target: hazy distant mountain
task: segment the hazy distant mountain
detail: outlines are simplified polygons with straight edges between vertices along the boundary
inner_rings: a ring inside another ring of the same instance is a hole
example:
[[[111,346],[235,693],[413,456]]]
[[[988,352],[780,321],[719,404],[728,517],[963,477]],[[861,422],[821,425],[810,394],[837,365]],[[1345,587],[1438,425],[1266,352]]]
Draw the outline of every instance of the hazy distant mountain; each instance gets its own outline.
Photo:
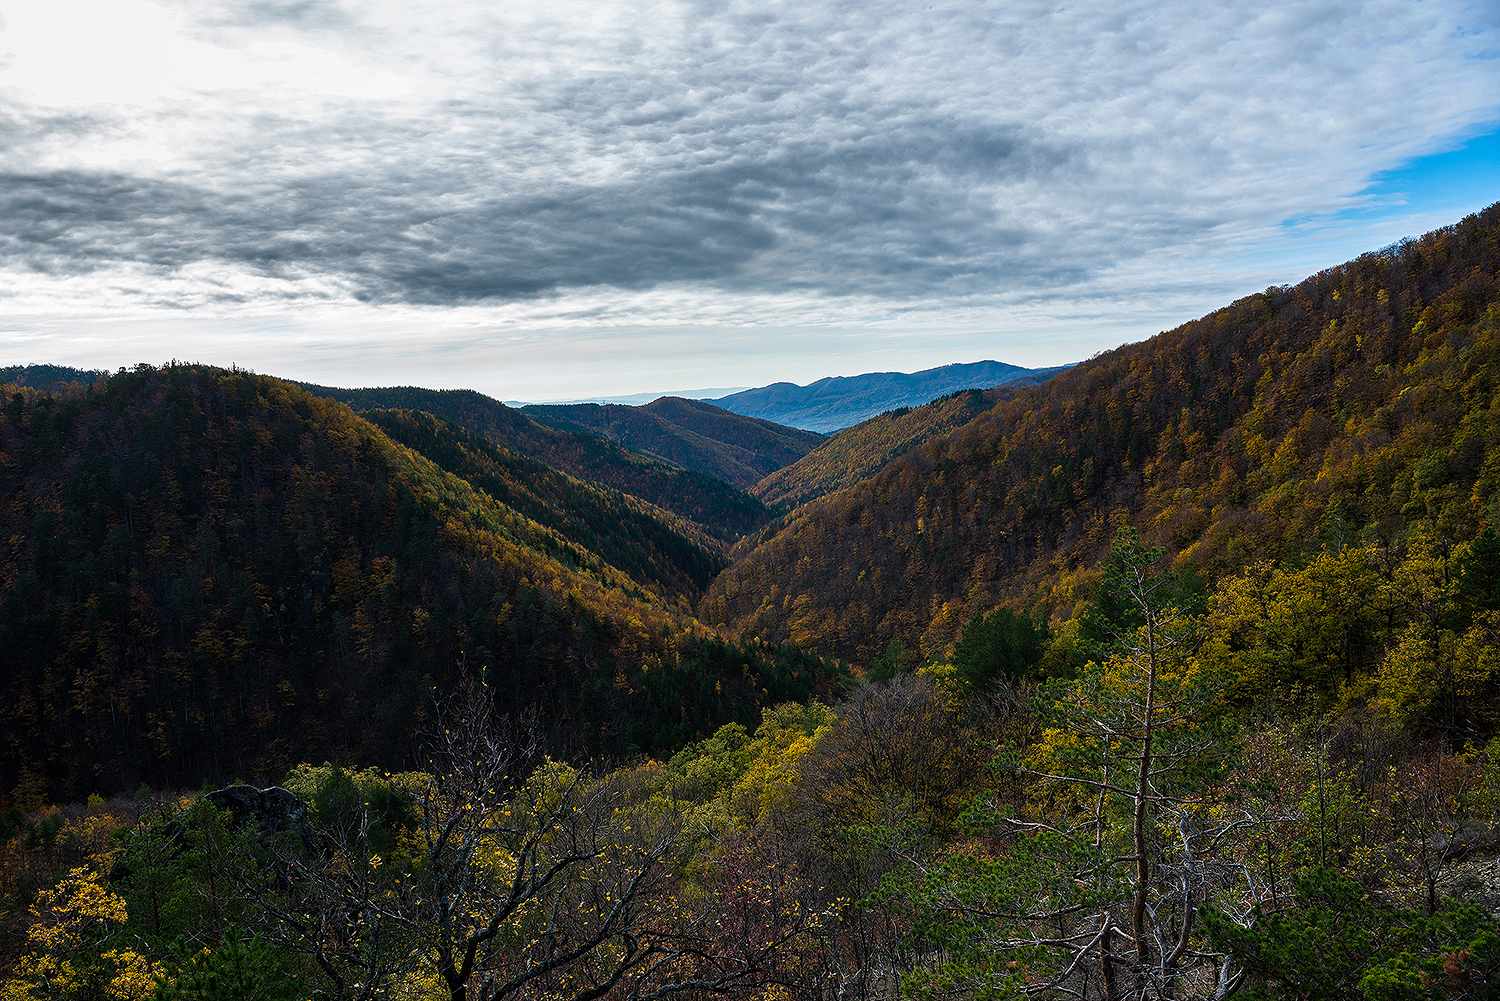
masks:
[[[560,406],[592,403],[600,405],[615,404],[642,406],[664,397],[672,397],[693,400],[709,400],[744,391],[753,387],[738,386],[659,392],[648,392],[620,395],[584,397],[565,399],[521,401],[509,400],[503,401],[505,405],[517,409],[528,406],[545,405],[555,405]]]
[[[1033,369],[992,361],[948,365],[913,373],[881,372],[849,377],[829,377],[805,386],[779,383],[707,401],[738,414],[826,434],[852,426],[895,408],[922,406],[938,398],[960,390],[989,388],[1023,379],[1041,381],[1069,366]]]

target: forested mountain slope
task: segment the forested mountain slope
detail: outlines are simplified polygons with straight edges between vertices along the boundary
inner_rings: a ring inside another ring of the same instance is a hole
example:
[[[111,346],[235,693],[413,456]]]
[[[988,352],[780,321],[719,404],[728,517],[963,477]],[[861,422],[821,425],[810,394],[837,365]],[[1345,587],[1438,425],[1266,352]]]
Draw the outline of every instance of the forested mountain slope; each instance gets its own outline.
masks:
[[[109,374],[102,370],[84,370],[71,367],[46,364],[31,364],[0,367],[0,383],[40,389],[52,389],[75,383],[86,386]]]
[[[919,407],[894,409],[834,434],[797,462],[773,472],[751,488],[750,493],[769,505],[797,506],[868,478],[913,447],[956,430],[996,404],[1004,396],[1015,391],[1008,388],[962,390]]]
[[[562,430],[590,432],[602,435],[629,448],[663,458],[683,468],[716,477],[745,490],[769,473],[798,460],[822,441],[822,435],[732,413],[710,403],[665,397],[641,407],[614,404],[530,405],[521,412],[542,424]]]
[[[371,410],[363,415],[397,442],[416,451],[507,506],[605,559],[637,582],[670,598],[681,595],[692,601],[728,563],[720,544],[689,522],[638,498],[586,483],[550,467],[540,461],[500,447],[479,436],[423,411]]]
[[[1492,399],[1500,381],[1500,322],[1496,278],[1500,260],[1500,205],[1457,224],[1319,273],[1294,286],[1268,289],[1155,338],[1109,352],[1011,398],[954,433],[910,452],[870,479],[801,509],[781,530],[722,575],[699,606],[700,618],[766,637],[784,637],[866,661],[894,636],[940,655],[970,616],[1004,601],[1069,611],[1119,525],[1130,524],[1213,579],[1259,559],[1272,559],[1367,533],[1381,535],[1423,521],[1448,538],[1467,539],[1496,518],[1500,484],[1500,412]]]
[[[921,406],[958,390],[991,388],[1014,381],[1041,382],[1067,366],[1034,370],[995,361],[947,365],[914,373],[884,372],[822,379],[805,386],[782,382],[709,401],[736,413],[829,434],[847,428],[894,409]]]
[[[300,384],[310,392],[345,403],[360,412],[376,409],[402,409],[431,413],[511,451],[530,456],[583,481],[613,488],[657,505],[699,525],[715,537],[728,543],[766,523],[772,517],[761,503],[721,479],[675,466],[671,463],[636,452],[600,436],[596,430],[582,433],[542,426],[519,411],[478,392],[467,390],[434,390],[409,387],[342,389]]]
[[[275,379],[203,366],[141,367],[56,395],[9,387],[0,419],[0,600],[0,789],[40,786],[56,797],[232,778],[276,777],[298,761],[333,759],[399,766],[413,750],[410,736],[432,691],[463,668],[487,680],[501,712],[536,711],[541,731],[558,753],[624,753],[689,740],[733,719],[754,719],[762,699],[805,698],[833,682],[821,663],[791,651],[732,647],[705,637],[675,605],[653,597],[595,553],[507,507],[391,439],[345,407]]]

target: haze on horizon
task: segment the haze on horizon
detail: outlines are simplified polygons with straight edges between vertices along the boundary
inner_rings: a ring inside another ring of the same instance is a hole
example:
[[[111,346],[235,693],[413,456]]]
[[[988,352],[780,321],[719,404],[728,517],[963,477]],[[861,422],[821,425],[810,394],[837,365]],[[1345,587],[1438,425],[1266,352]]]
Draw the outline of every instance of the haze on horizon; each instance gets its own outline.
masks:
[[[328,384],[467,387],[510,399],[560,399],[912,370],[989,358],[1032,367],[1070,362],[1176,325],[1236,298],[1453,221],[1500,198],[1500,10],[1487,0],[1271,3],[863,3],[526,2],[505,5],[409,0],[52,0],[6,9],[0,33],[0,365],[44,361],[99,369],[178,357]]]

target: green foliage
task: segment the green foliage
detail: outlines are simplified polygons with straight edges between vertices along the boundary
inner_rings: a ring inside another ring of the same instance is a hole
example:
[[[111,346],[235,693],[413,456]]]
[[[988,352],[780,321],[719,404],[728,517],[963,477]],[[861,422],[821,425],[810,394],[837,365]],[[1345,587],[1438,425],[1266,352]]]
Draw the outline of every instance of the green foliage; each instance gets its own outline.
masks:
[[[754,755],[749,734],[743,724],[731,723],[722,727],[711,737],[691,745],[671,757],[669,766],[700,784],[704,798],[711,798],[738,780],[743,774]]]
[[[1487,526],[1472,542],[1458,561],[1455,594],[1460,619],[1454,625],[1460,627],[1472,622],[1474,616],[1483,612],[1500,611],[1500,537],[1493,526]]]
[[[1206,931],[1214,947],[1230,954],[1252,985],[1240,995],[1248,999],[1292,998],[1301,1001],[1416,1001],[1428,998],[1487,997],[1500,987],[1500,940],[1493,918],[1477,907],[1449,902],[1432,917],[1377,901],[1358,885],[1335,871],[1311,868],[1291,875],[1296,900],[1294,906],[1267,912],[1257,907],[1246,920],[1236,920],[1210,907],[1203,912]]]
[[[1024,915],[1042,903],[1049,912],[1091,909],[1118,897],[1120,888],[1092,843],[1052,832],[1040,831],[992,854],[947,853],[921,875],[906,865],[885,875],[871,902],[901,900],[914,910],[910,933],[919,940],[941,947],[943,962],[918,968],[904,976],[902,986],[905,995],[924,999],[1021,997],[1027,979],[1043,979],[1056,968],[1055,950],[1031,941],[1018,927]],[[965,817],[965,827],[973,836],[992,833],[996,819],[973,809]]]
[[[132,940],[145,946],[154,955],[165,956],[176,944],[190,943],[193,948],[220,943],[246,920],[251,911],[253,889],[265,883],[263,851],[256,841],[258,831],[230,829],[223,814],[206,799],[198,799],[181,812],[169,807],[147,814],[139,823],[120,832],[118,857],[110,880],[127,905],[127,928]]]
[[[893,636],[882,653],[871,660],[866,673],[867,679],[874,683],[888,683],[898,675],[910,672],[911,666],[907,661],[907,649],[899,636]]]
[[[175,957],[174,970],[155,992],[155,1001],[303,1001],[308,995],[308,987],[299,981],[296,965],[285,953],[256,938],[243,941],[229,937],[213,948],[194,951],[181,948]]]
[[[402,829],[412,828],[416,822],[414,789],[420,781],[416,776],[405,774],[394,776],[371,768],[350,773],[336,764],[325,762],[322,766],[300,765],[286,776],[282,785],[308,803],[311,822],[347,847],[352,838],[365,839],[372,850],[384,854],[393,850],[396,839]]]
[[[1163,547],[1147,548],[1133,529],[1120,529],[1112,544],[1107,559],[1100,565],[1101,575],[1082,614],[1078,618],[1078,643],[1087,656],[1104,658],[1130,644],[1140,628],[1146,624],[1146,614],[1130,590],[1133,576],[1143,566],[1152,568],[1153,601],[1159,608],[1175,608],[1188,615],[1198,615],[1204,611],[1206,588],[1201,576],[1192,569],[1174,570],[1159,567],[1165,551]]]
[[[1131,608],[1139,628],[1116,641],[1109,659],[1089,662],[1075,679],[1056,679],[1040,689],[1034,727],[1014,734],[1022,739],[999,747],[994,767],[1030,792],[1024,799],[982,798],[972,803],[963,817],[969,838],[920,871],[898,871],[886,877],[883,896],[907,901],[914,911],[913,934],[944,957],[942,963],[908,974],[903,986],[915,996],[1088,996],[1091,970],[1105,970],[1102,996],[1168,996],[1196,962],[1185,953],[1198,901],[1213,892],[1232,896],[1243,888],[1208,873],[1234,842],[1235,831],[1256,829],[1262,822],[1242,804],[1225,803],[1220,792],[1233,739],[1217,677],[1196,660],[1197,621],[1177,606],[1178,580],[1155,569],[1161,554],[1143,547],[1133,532],[1119,532],[1104,577]]]
[[[1046,626],[1010,609],[1000,608],[987,615],[975,615],[964,628],[950,659],[960,681],[970,693],[989,692],[999,680],[1015,683],[1034,675],[1051,640]]]
[[[698,819],[708,828],[751,828],[785,814],[801,778],[800,763],[834,727],[838,719],[829,707],[815,701],[806,704],[786,703],[765,709],[752,737],[740,723],[727,724],[709,738],[690,745],[671,757],[665,772],[679,776],[683,780],[670,783],[673,797],[699,804]]]

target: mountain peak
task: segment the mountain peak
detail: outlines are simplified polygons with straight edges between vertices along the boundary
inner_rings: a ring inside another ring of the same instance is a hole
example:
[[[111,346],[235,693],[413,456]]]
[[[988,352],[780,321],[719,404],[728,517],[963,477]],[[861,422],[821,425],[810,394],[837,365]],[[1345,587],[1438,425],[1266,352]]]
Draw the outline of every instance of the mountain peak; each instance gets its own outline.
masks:
[[[831,376],[803,386],[782,382],[707,401],[735,413],[826,434],[852,426],[892,409],[921,406],[953,392],[968,389],[987,389],[1029,377],[1040,381],[1068,366],[1035,370],[991,360],[968,363],[955,363],[913,373],[878,372],[852,376]]]

